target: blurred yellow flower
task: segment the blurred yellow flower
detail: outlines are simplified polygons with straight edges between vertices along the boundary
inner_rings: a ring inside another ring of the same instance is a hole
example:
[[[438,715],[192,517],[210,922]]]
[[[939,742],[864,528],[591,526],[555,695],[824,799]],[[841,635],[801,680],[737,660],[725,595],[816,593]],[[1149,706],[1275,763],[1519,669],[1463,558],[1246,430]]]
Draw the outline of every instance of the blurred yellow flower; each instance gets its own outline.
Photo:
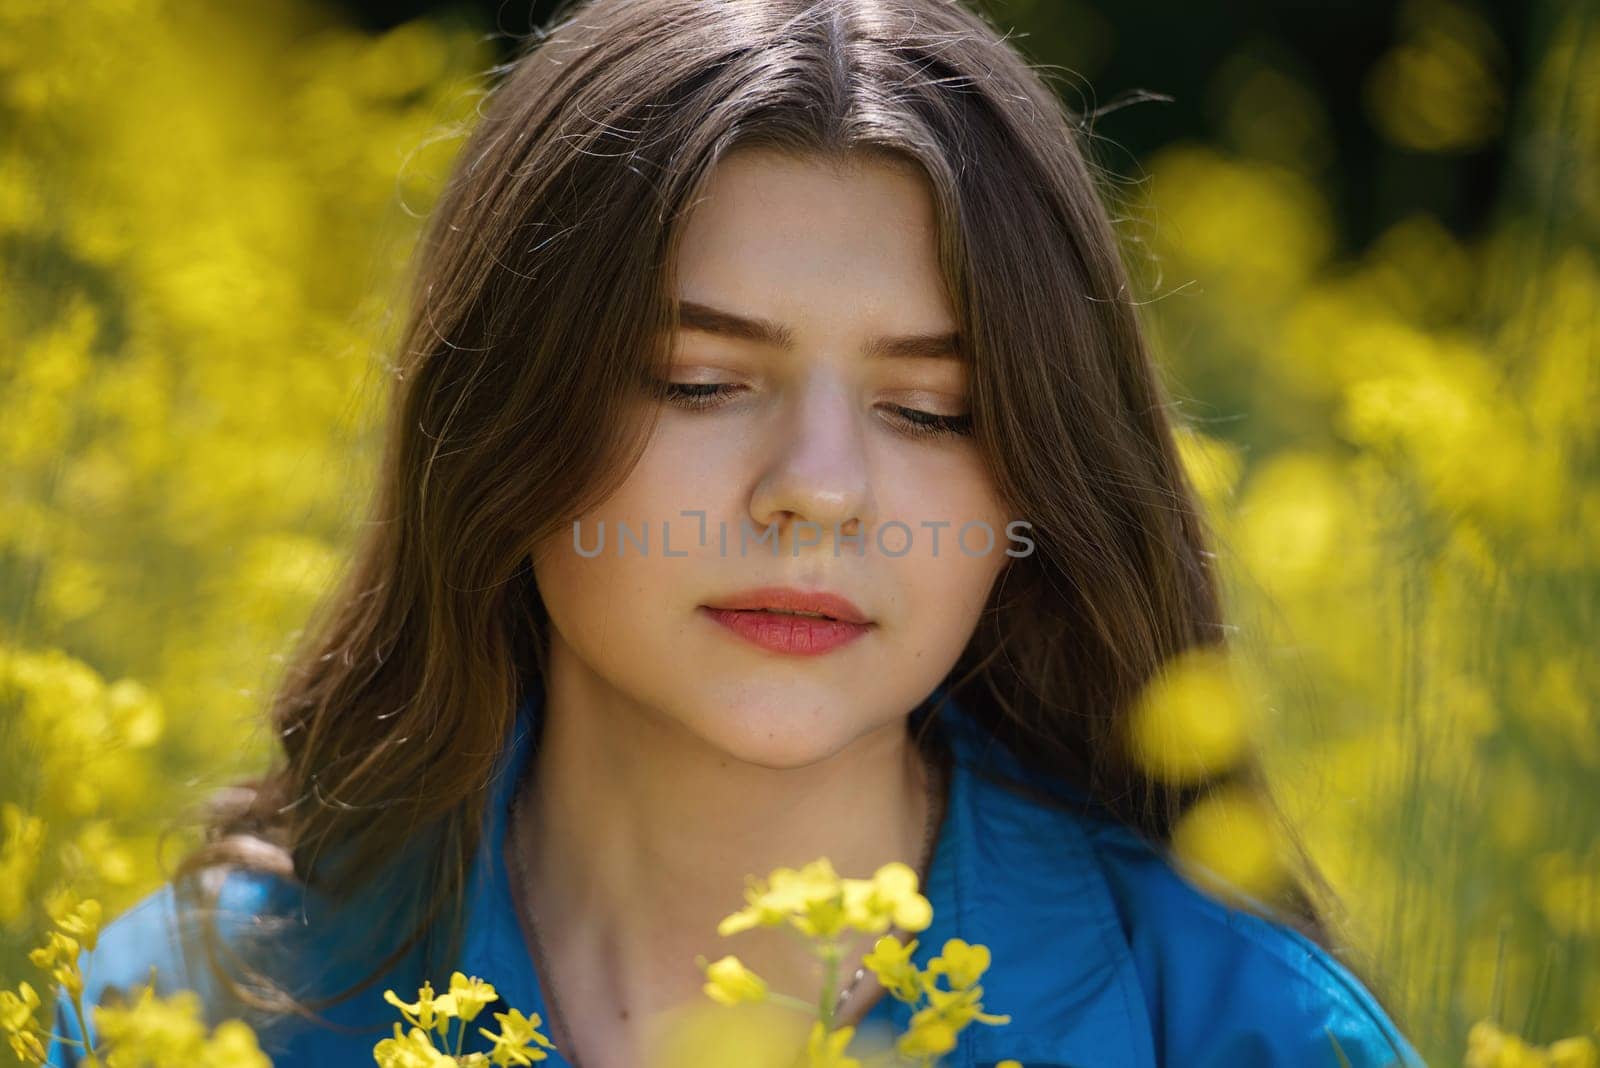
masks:
[[[1145,771],[1160,780],[1179,783],[1196,781],[1229,768],[1247,752],[1255,721],[1228,654],[1215,649],[1195,648],[1174,657],[1147,685],[1131,709],[1127,723],[1132,759]]]
[[[41,1000],[32,986],[24,980],[15,994],[8,990],[0,990],[0,1029],[4,1030],[13,1053],[20,1062],[40,1064],[44,1061],[46,1050],[41,1040],[46,1031],[34,1015],[41,1005]]]
[[[1532,867],[1535,900],[1553,929],[1563,937],[1588,940],[1600,936],[1600,846],[1594,846],[1586,859],[1568,850],[1550,851],[1537,856]]]
[[[1560,1040],[1547,1047],[1533,1046],[1512,1033],[1503,1031],[1487,1018],[1475,1023],[1470,1030],[1464,1068],[1597,1068],[1600,1064],[1600,1046],[1589,1036],[1578,1036]]]
[[[870,933],[880,933],[892,925],[907,931],[922,931],[931,923],[932,911],[931,904],[918,890],[918,875],[908,864],[892,861],[881,866],[869,880],[844,879],[841,884],[847,921],[852,928]]]
[[[907,1032],[896,1041],[896,1050],[903,1055],[913,1057],[941,1056],[955,1048],[957,1028],[934,1009],[930,1007],[918,1011],[912,1018]]]
[[[940,1055],[954,1049],[957,1033],[974,1021],[997,1026],[1010,1022],[1011,1016],[985,1013],[981,1007],[982,987],[974,985],[944,991],[930,983],[925,986],[930,1005],[913,1014],[908,1030],[897,1042],[897,1049],[903,1054],[914,1056]]]
[[[13,926],[24,914],[44,835],[44,822],[10,801],[0,803],[0,926]]]
[[[1187,426],[1180,425],[1174,429],[1174,437],[1185,472],[1203,502],[1211,508],[1220,510],[1235,491],[1243,468],[1243,458],[1237,447]]]
[[[1594,355],[1600,326],[1600,52],[1582,4],[1555,5],[1507,83],[1504,48],[1472,3],[1426,0],[1402,5],[1393,48],[1372,66],[1364,87],[1374,128],[1406,152],[1472,151],[1503,135],[1513,91],[1524,126],[1507,139],[1509,200],[1482,237],[1456,232],[1441,210],[1400,217],[1363,248],[1342,256],[1319,165],[1331,144],[1315,92],[1250,49],[1230,57],[1218,111],[1229,149],[1179,143],[1144,160],[1157,252],[1184,298],[1148,303],[1177,373],[1216,420],[1175,430],[1181,461],[1226,539],[1215,562],[1243,565],[1227,593],[1283,683],[1308,695],[1263,731],[1229,721],[1217,699],[1175,704],[1137,723],[1149,769],[1181,784],[1230,764],[1255,737],[1271,748],[1279,785],[1304,815],[1310,848],[1349,899],[1356,939],[1396,972],[1411,1017],[1541,983],[1542,947],[1488,941],[1481,917],[1504,912],[1536,918],[1561,942],[1557,962],[1596,959],[1595,867],[1560,817],[1594,810],[1600,741],[1587,622],[1600,555]],[[337,573],[351,531],[349,474],[375,452],[395,306],[391,284],[476,112],[476,75],[495,60],[493,38],[471,25],[419,20],[371,34],[300,0],[263,7],[117,3],[0,5],[0,109],[15,120],[0,151],[0,236],[30,253],[0,262],[0,334],[15,357],[0,372],[0,543],[32,632],[0,643],[0,715],[9,728],[0,771],[0,927],[18,960],[33,944],[48,977],[71,991],[94,918],[74,906],[37,908],[59,876],[79,877],[109,913],[161,881],[156,833],[194,788],[266,761],[270,739],[256,730],[262,673]],[[776,879],[728,928],[787,925],[825,939],[848,931],[923,930],[931,908],[899,868],[854,881],[820,867]],[[1273,845],[1246,805],[1201,803],[1173,840],[1226,883],[1271,885]],[[923,993],[909,946],[883,936],[868,956],[888,990],[908,1001]],[[797,1050],[770,1003],[707,1007],[749,1042],[780,1034]],[[536,1020],[510,1013],[496,1065],[542,1059]],[[1550,1063],[1592,1064],[1592,1040],[1569,1038],[1542,1050],[1509,1037],[1500,1047]],[[1548,976],[1566,1006],[1600,1004],[1600,978],[1573,965]],[[0,993],[13,1047],[27,1042],[31,986]],[[435,998],[424,1041],[448,1006],[466,1013],[482,989]],[[921,1042],[955,1040],[948,1021],[925,1016]],[[680,1063],[748,1068],[738,1052]],[[229,1026],[212,1043],[246,1040]]]
[[[1151,213],[1161,220],[1162,254],[1181,274],[1197,274],[1205,285],[1219,288],[1236,299],[1273,304],[1291,298],[1322,263],[1332,247],[1333,233],[1327,207],[1317,187],[1295,170],[1255,160],[1238,160],[1210,147],[1184,143],[1157,150],[1148,162],[1151,177],[1147,195],[1156,207]]]
[[[807,1068],[861,1068],[861,1061],[843,1054],[855,1031],[854,1026],[847,1026],[831,1032],[827,1031],[820,1019],[812,1023],[806,1046]]]
[[[1471,7],[1446,0],[1407,0],[1402,9],[1406,38],[1379,61],[1370,72],[1366,86],[1368,107],[1379,129],[1395,143],[1418,151],[1459,151],[1479,147],[1500,131],[1506,106],[1496,72],[1504,59],[1495,33]]]
[[[767,983],[751,971],[734,955],[727,955],[704,967],[708,980],[704,985],[704,991],[708,996],[724,1005],[735,1005],[744,1001],[758,1001],[764,999],[768,992]]]
[[[759,1001],[743,1001],[731,1006],[710,1001],[682,1003],[652,1017],[645,1042],[648,1068],[794,1068],[808,1038],[808,1017],[791,1005],[766,999]]]
[[[774,870],[766,880],[749,877],[744,895],[748,905],[719,922],[718,933],[725,936],[755,927],[771,927],[787,923],[808,937],[830,940],[848,928],[878,934],[894,923],[908,930],[923,930],[931,920],[931,906],[918,891],[916,872],[901,862],[886,863],[868,880],[840,878],[826,858],[821,858],[798,870],[785,867]]]
[[[1172,833],[1172,852],[1180,868],[1197,884],[1227,901],[1242,896],[1270,903],[1272,897],[1284,884],[1287,873],[1284,847],[1268,810],[1254,791],[1245,786],[1229,785],[1220,787],[1193,805],[1179,820]]]
[[[1257,465],[1247,480],[1232,539],[1243,565],[1268,594],[1289,603],[1311,596],[1332,580],[1354,580],[1368,571],[1366,541],[1360,538],[1361,523],[1349,474],[1333,457],[1311,452],[1284,451]]]
[[[92,899],[81,899],[74,888],[65,887],[48,896],[46,900],[46,911],[61,931],[82,943],[83,948],[91,951],[95,949],[102,920],[103,911],[99,901]]]
[[[892,996],[904,1002],[913,1003],[922,995],[922,975],[910,960],[918,943],[916,938],[904,943],[893,936],[885,935],[877,939],[872,950],[863,957],[863,962]]]
[[[28,958],[34,966],[50,973],[52,979],[66,990],[71,997],[81,996],[83,989],[83,979],[77,965],[80,946],[76,939],[58,930],[48,932],[45,944],[31,951]]]
[[[97,1045],[111,1048],[107,1063],[138,1068],[177,1068],[181,1065],[196,1068],[271,1068],[271,1062],[260,1049],[253,1031],[241,1021],[224,1021],[208,1036],[201,1014],[201,998],[193,991],[179,991],[166,998],[157,998],[152,985],[139,986],[137,996],[128,1004],[101,1003],[92,1008]]]
[[[964,990],[974,986],[991,964],[991,955],[987,946],[970,944],[961,939],[953,938],[946,942],[940,955],[930,962],[927,970],[928,976],[944,975],[953,990]]]

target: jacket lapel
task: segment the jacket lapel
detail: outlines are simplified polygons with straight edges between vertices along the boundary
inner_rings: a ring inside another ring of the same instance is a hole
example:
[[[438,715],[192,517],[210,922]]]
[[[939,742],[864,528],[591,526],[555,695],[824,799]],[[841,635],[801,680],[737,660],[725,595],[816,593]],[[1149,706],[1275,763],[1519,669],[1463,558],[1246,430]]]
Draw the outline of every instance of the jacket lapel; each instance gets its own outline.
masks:
[[[950,937],[988,946],[992,963],[982,979],[984,1012],[1011,1015],[1005,1025],[968,1024],[945,1063],[951,1068],[975,1068],[1013,1057],[1029,1068],[1152,1068],[1156,1064],[1145,1000],[1131,954],[1121,932],[1114,903],[1085,833],[1071,810],[1051,808],[1019,796],[987,777],[989,768],[1031,779],[959,706],[947,701],[940,708],[940,722],[956,757],[947,813],[925,892],[934,905],[934,924],[920,934],[913,960],[924,969]],[[909,1026],[912,1007],[896,1001],[890,1011],[899,1032]]]
[[[531,761],[538,738],[538,691],[519,707],[496,764],[489,787],[480,844],[465,887],[466,912],[461,971],[493,983],[501,1002],[488,1006],[480,1016],[483,1026],[499,1030],[492,1014],[514,1007],[529,1016],[546,1017],[545,1003],[518,918],[504,856],[509,808],[519,780]],[[555,1054],[541,1064],[565,1068],[566,1062]],[[541,1023],[541,1030],[548,1035],[548,1023]]]
[[[949,1068],[983,1068],[1011,1057],[1031,1068],[1155,1068],[1147,1005],[1110,891],[1075,813],[1019,797],[986,776],[989,768],[1026,780],[1031,777],[953,701],[939,702],[941,687],[917,713],[936,707],[955,759],[948,806],[924,892],[935,908],[932,926],[919,934],[913,961],[925,969],[950,937],[989,946],[993,961],[982,982],[984,1011],[1011,1015],[1008,1025],[969,1024],[943,1063]],[[504,1001],[484,1013],[485,1025],[509,1005],[545,1016],[545,1005],[512,898],[504,857],[507,808],[537,742],[540,693],[536,688],[518,711],[490,784],[482,840],[466,886],[468,914],[461,970],[491,980]],[[888,998],[896,1034],[908,1028],[912,1007]],[[567,1066],[557,1053],[544,1063],[559,1068]]]

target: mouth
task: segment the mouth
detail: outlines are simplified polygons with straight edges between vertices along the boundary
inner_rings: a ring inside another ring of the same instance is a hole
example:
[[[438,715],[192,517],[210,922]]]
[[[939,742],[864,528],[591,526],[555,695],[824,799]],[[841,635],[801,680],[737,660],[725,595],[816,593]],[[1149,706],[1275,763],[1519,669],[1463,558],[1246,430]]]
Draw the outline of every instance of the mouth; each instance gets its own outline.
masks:
[[[767,587],[746,591],[706,603],[704,607],[715,610],[765,613],[783,617],[811,618],[825,621],[866,626],[873,622],[863,611],[847,598],[825,591],[808,591],[790,587]]]
[[[870,633],[876,624],[848,599],[828,593],[769,587],[724,598],[700,606],[700,611],[730,634],[771,652],[799,656],[815,656],[846,646]]]

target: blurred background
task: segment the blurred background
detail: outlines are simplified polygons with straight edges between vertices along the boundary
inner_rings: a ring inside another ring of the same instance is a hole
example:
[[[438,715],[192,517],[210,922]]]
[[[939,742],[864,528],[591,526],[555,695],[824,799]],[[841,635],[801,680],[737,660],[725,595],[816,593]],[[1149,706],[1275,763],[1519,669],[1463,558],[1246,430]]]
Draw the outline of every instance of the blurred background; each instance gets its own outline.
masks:
[[[1254,679],[1235,728],[1260,744],[1289,814],[1346,903],[1340,933],[1392,991],[1395,1014],[1431,1063],[1460,1063],[1472,1022],[1488,1018],[1538,1044],[1600,1028],[1600,373],[1600,5],[1586,0],[1212,3],[1009,0],[984,7],[1084,114],[1185,430],[1182,443],[1216,523],[1238,643]],[[161,0],[10,0],[0,7],[0,955],[0,986],[29,977],[24,952],[41,939],[41,895],[66,880],[118,911],[158,885],[193,833],[182,815],[209,791],[262,767],[271,744],[258,719],[287,647],[351,541],[375,455],[405,258],[496,64],[551,4],[279,1],[248,5],[172,5]]]

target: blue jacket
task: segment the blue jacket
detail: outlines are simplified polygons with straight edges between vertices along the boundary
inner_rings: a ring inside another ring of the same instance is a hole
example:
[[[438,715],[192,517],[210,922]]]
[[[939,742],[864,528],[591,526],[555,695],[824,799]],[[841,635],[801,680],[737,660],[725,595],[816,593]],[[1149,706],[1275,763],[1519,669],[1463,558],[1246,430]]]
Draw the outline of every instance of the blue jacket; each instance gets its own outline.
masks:
[[[985,1011],[1011,1015],[1009,1025],[969,1024],[944,1062],[950,1068],[986,1068],[1008,1057],[1030,1068],[1242,1068],[1257,1065],[1339,1068],[1331,1034],[1353,1068],[1424,1063],[1369,993],[1339,962],[1294,930],[1216,901],[1180,876],[1163,855],[1111,820],[1022,798],[977,774],[986,764],[1025,779],[1032,778],[961,709],[947,700],[938,712],[955,759],[948,804],[924,893],[934,906],[933,926],[921,933],[913,961],[923,968],[951,936],[990,947],[993,963],[983,978]],[[528,1013],[546,1013],[539,983],[516,916],[501,846],[514,785],[538,741],[540,695],[536,691],[520,708],[490,784],[482,842],[468,878],[462,971],[490,980],[507,1003]],[[87,1005],[113,987],[130,988],[157,966],[157,992],[186,988],[200,991],[214,1020],[220,1017],[204,963],[179,923],[170,883],[107,925],[94,952],[84,954]],[[380,999],[387,984],[410,1001],[418,982],[397,977],[326,1011],[323,1018],[359,1031],[350,1035],[296,1021],[294,1031],[262,1039],[277,1068],[371,1064],[373,1043],[390,1035],[399,1013]],[[302,892],[276,877],[234,872],[224,882],[220,904],[232,930],[245,930],[257,914],[307,912]],[[912,1008],[886,994],[870,1010],[862,1027],[890,1024],[896,1034],[907,1028]],[[47,1063],[60,1067],[79,1064],[74,1048],[57,1043]],[[75,1018],[58,1004],[57,1030],[78,1039]],[[490,1006],[476,1022],[488,1025],[505,1004]],[[338,937],[339,924],[316,933],[315,941]],[[557,1051],[543,1065],[569,1068]],[[447,985],[447,975],[431,977],[437,990]],[[940,691],[913,715],[926,715]]]

